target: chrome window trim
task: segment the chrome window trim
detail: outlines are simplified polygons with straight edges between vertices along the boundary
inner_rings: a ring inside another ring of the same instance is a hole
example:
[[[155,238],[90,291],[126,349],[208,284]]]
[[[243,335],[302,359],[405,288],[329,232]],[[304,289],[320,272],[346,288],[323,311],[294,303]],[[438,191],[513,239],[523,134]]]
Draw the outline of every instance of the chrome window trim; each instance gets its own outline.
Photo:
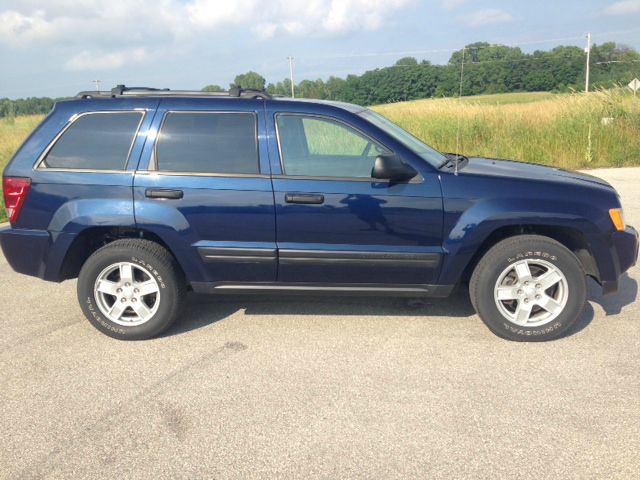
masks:
[[[117,174],[125,174],[132,175],[136,172],[132,170],[111,170],[86,169],[68,168],[59,168],[41,167],[36,170],[50,172],[80,173]]]
[[[259,130],[258,112],[254,111],[201,110],[166,110],[163,114],[163,116],[155,138],[147,172],[172,175],[195,176],[210,176],[233,177],[248,176],[252,177],[261,176],[260,159]],[[257,172],[255,174],[251,173],[233,173],[205,172],[171,171],[158,169],[157,160],[157,148],[166,119],[171,113],[180,114],[241,114],[253,116],[254,120]]]
[[[68,171],[87,173],[126,173],[129,163],[134,144],[138,136],[148,110],[134,109],[132,110],[120,110],[92,111],[73,114],[59,133],[55,136],[35,162],[31,170],[50,171],[59,171],[70,172]],[[48,167],[43,163],[51,150],[68,129],[80,118],[88,115],[101,114],[122,114],[125,113],[135,113],[140,114],[140,119],[132,139],[122,170],[104,169],[106,170],[94,169],[85,169],[56,167]]]
[[[391,180],[387,179],[378,179],[371,177],[341,177],[319,176],[305,176],[297,175],[275,174],[271,178],[278,180],[302,180],[325,181],[357,182],[368,183],[391,183]],[[419,174],[408,182],[395,183],[393,184],[416,184],[423,183],[424,179],[421,174]]]
[[[203,177],[226,178],[246,178],[267,179],[271,178],[270,175],[264,174],[252,174],[238,173],[234,174],[216,173],[188,172],[178,172],[154,170],[138,170],[134,173],[138,175],[149,175],[172,176],[188,176]]]
[[[352,125],[345,121],[329,115],[311,114],[300,112],[275,112],[274,119],[279,158],[279,162],[282,174],[271,176],[274,178],[284,179],[311,180],[323,180],[363,182],[376,183],[390,183],[390,180],[378,179],[371,177],[353,177],[290,175],[286,174],[282,152],[280,135],[278,121],[278,116],[299,116],[311,118],[317,118],[321,120],[334,122],[344,125],[348,128],[357,132],[371,142],[382,147],[389,153],[394,153],[388,146],[370,136],[357,127]],[[418,175],[406,183],[422,183],[425,179],[419,171]]]

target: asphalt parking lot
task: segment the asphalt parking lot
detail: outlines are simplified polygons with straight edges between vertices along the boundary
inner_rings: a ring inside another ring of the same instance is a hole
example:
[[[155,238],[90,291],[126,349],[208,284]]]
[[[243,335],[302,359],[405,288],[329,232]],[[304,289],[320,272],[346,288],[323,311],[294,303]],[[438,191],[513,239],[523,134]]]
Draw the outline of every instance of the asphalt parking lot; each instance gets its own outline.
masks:
[[[590,300],[580,324],[567,338],[544,344],[509,343],[492,335],[475,315],[464,291],[449,300],[429,300],[425,305],[411,305],[401,299],[283,297],[192,297],[179,325],[162,338],[144,342],[118,342],[99,333],[84,319],[76,302],[74,281],[54,285],[13,273],[0,254],[0,302],[3,306],[0,341],[0,478],[532,478],[640,478],[640,312],[638,298],[639,267],[632,269],[617,296],[601,297],[594,283],[590,287]],[[621,193],[628,223],[640,226],[640,168],[592,172],[610,181]]]

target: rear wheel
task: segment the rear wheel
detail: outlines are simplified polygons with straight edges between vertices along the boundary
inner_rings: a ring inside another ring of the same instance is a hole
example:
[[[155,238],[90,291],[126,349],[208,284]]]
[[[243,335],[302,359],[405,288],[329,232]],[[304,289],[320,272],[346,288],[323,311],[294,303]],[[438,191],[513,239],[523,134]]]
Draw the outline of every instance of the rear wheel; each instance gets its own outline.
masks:
[[[579,320],[586,302],[586,279],[582,266],[574,254],[561,244],[549,238],[535,235],[522,235],[501,241],[489,250],[479,262],[473,273],[470,284],[471,301],[482,320],[496,334],[504,338],[519,341],[542,341],[556,338],[564,333]]]
[[[79,275],[77,288],[79,300],[84,314],[97,329],[114,338],[136,340],[154,337],[166,330],[175,320],[179,313],[185,293],[183,278],[173,258],[166,249],[155,243],[145,240],[125,239],[112,242],[94,253],[84,264]]]

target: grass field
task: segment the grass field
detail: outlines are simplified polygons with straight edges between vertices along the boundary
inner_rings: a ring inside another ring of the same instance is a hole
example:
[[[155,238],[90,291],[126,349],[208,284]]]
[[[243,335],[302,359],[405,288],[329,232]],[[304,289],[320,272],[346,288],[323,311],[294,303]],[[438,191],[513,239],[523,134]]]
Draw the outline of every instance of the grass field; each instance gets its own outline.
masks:
[[[456,131],[460,125],[460,152],[469,155],[514,159],[572,169],[640,165],[640,99],[620,93],[598,92],[587,95],[581,94],[556,95],[547,93],[512,94],[448,99],[425,100],[377,106],[373,108],[439,150],[449,152],[457,151]]]
[[[457,150],[456,133],[460,125],[460,152],[471,155],[516,159],[573,169],[640,165],[640,98],[613,92],[599,92],[586,95],[580,94],[522,93],[468,97],[461,99],[422,100],[377,106],[373,108],[440,151],[453,152]],[[41,120],[43,116],[24,116],[12,120],[0,119],[0,170],[4,167],[15,151],[30,132]],[[0,212],[0,221],[7,220],[3,207]]]

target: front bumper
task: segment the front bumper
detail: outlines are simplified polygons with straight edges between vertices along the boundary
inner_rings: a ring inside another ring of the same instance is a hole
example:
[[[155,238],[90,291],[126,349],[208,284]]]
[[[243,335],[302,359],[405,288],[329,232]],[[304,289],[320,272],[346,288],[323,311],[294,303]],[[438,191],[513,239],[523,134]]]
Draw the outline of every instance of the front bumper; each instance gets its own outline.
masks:
[[[637,263],[639,247],[639,235],[635,228],[627,226],[625,231],[615,232],[612,235],[611,249],[612,259],[614,263],[615,278],[601,280],[603,294],[607,294],[617,292],[619,285],[619,278],[629,269]]]

